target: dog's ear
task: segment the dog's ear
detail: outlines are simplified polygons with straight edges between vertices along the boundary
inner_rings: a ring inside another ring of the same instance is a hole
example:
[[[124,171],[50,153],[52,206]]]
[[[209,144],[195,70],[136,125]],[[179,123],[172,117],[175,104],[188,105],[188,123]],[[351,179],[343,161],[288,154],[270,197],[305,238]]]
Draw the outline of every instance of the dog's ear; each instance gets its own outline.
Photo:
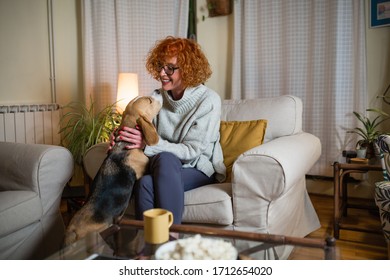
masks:
[[[145,140],[146,144],[150,146],[157,144],[159,140],[159,137],[155,128],[155,127],[152,122],[148,120],[145,116],[141,115],[140,116],[137,120],[137,124],[141,127]]]

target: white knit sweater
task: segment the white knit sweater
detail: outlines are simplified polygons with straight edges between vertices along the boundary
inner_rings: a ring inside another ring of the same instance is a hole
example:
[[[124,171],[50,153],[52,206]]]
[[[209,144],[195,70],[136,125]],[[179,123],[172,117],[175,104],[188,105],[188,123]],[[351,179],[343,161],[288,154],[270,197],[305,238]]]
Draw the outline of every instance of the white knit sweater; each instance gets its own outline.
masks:
[[[225,178],[226,169],[223,162],[223,155],[221,146],[219,141],[220,137],[219,131],[220,127],[221,107],[221,100],[218,94],[204,85],[200,85],[193,88],[187,88],[180,100],[173,100],[169,93],[161,89],[154,91],[153,96],[157,97],[162,103],[162,108],[157,117],[153,120],[160,138],[157,145],[144,147],[146,156],[153,156],[164,151],[174,153],[182,162],[184,167],[194,167],[209,176],[215,173],[218,181],[223,181]]]

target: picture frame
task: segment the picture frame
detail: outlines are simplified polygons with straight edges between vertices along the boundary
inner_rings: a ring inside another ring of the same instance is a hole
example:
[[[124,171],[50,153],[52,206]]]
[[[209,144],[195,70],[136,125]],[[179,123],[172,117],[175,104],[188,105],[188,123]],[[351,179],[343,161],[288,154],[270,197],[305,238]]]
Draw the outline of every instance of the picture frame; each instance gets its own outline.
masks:
[[[390,26],[390,0],[370,0],[370,27],[373,28],[381,27],[386,26]]]
[[[232,5],[231,0],[206,0],[207,4],[207,8],[209,12],[209,17],[213,17],[220,16],[228,15],[232,13]]]

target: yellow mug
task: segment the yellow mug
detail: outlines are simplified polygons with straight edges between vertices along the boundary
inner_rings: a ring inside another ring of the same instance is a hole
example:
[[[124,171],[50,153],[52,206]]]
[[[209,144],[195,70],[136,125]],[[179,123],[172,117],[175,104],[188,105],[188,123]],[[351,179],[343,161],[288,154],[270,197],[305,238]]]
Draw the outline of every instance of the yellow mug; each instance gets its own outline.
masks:
[[[173,222],[173,216],[172,212],[164,209],[158,208],[147,210],[143,212],[144,220],[144,239],[147,243],[156,244],[160,244],[169,241],[169,229]]]

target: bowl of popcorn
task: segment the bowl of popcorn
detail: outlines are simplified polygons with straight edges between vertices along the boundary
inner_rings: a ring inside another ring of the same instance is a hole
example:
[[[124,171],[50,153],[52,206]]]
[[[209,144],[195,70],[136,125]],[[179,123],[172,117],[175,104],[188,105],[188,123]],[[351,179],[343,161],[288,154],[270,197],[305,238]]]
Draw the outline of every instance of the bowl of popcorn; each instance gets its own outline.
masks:
[[[155,254],[155,258],[158,260],[237,260],[237,251],[234,246],[230,243],[221,239],[202,238],[199,234],[191,237],[169,242],[164,244],[158,248]]]

